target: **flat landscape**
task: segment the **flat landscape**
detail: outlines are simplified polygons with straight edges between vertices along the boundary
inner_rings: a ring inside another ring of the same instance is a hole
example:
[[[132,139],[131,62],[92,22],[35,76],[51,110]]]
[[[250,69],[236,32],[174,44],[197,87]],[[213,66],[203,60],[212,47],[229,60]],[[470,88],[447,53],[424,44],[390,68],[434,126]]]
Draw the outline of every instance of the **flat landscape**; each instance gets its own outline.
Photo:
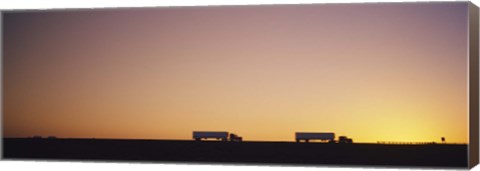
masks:
[[[44,139],[22,138],[3,138],[4,159],[31,159],[66,160],[113,161],[164,162],[184,162],[209,163],[213,162],[224,163],[282,164],[295,165],[358,165],[387,166],[442,167],[467,168],[467,145],[441,144],[411,145],[376,144],[363,144],[359,143],[347,144],[304,143],[286,142],[235,142],[205,141],[199,142],[186,140],[182,141],[166,140],[125,140],[103,139]]]

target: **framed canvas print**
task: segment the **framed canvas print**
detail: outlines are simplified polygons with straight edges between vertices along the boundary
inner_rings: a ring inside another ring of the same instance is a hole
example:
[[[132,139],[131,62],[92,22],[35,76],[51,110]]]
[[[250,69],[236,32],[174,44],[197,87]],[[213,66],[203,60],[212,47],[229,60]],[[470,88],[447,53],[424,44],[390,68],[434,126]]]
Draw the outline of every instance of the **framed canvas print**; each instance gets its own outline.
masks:
[[[317,4],[214,6],[49,10],[6,10],[1,12],[2,54],[2,160],[104,161],[127,162],[156,162],[273,165],[442,168],[471,168],[478,164],[478,96],[479,8],[471,2],[449,2]]]

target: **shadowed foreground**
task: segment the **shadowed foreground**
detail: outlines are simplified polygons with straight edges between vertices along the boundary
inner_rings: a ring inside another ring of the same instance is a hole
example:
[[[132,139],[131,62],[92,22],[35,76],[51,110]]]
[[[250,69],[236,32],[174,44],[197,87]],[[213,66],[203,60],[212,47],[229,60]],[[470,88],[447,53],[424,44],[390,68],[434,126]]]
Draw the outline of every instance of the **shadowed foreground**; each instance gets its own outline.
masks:
[[[97,139],[42,139],[20,138],[4,138],[4,159],[63,159],[110,161],[165,161],[188,162],[211,162],[234,163],[267,163],[271,164],[278,163],[282,164],[351,165],[396,166],[441,167],[467,167],[467,145],[445,145],[441,144],[423,145],[392,145],[370,144],[336,144],[277,142],[217,142],[213,141],[205,142],[158,140],[119,140]]]

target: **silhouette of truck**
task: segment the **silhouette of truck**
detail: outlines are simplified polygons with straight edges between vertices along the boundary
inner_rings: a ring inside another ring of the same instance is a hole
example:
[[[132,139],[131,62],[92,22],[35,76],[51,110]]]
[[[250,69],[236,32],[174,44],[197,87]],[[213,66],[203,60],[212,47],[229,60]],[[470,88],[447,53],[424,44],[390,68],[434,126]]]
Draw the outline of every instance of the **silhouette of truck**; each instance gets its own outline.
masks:
[[[345,136],[340,136],[338,142],[339,143],[353,143],[353,140],[352,139]]]
[[[296,132],[295,135],[296,142],[301,142],[302,140],[307,143],[310,141],[308,140],[319,140],[323,141],[334,142],[335,135],[334,133],[330,133],[328,132],[324,133],[318,132],[320,133],[310,132]]]
[[[229,137],[230,139],[230,141],[235,142],[242,142],[242,137],[235,134],[231,133]]]
[[[227,132],[211,131],[194,131],[193,134],[193,139],[197,141],[200,141],[204,139],[215,139],[223,141],[241,142],[243,138],[235,134]]]
[[[345,136],[340,136],[338,140],[339,141],[335,141],[335,135],[334,133],[326,132],[297,132],[295,135],[296,142],[300,142],[302,141],[307,143],[311,140],[318,140],[325,141],[329,143],[333,143],[348,144],[353,143],[353,141],[352,139]]]

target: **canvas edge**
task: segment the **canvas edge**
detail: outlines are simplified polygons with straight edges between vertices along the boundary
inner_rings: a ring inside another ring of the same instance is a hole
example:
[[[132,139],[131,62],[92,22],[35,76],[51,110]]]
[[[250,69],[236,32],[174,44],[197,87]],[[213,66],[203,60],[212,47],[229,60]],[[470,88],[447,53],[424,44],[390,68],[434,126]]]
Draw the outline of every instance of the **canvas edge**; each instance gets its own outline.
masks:
[[[468,37],[469,71],[469,132],[468,160],[468,168],[470,169],[476,166],[479,162],[479,11],[477,6],[471,2],[469,2],[468,7]]]
[[[0,10],[0,98],[0,138],[1,136],[0,143],[0,160],[3,160],[4,158],[4,146],[3,142],[4,134],[4,121],[3,98],[3,68],[4,50],[4,45],[3,47],[4,42],[3,37],[4,37],[3,28],[4,24],[3,22],[4,14],[5,14],[3,10]]]
[[[468,78],[469,106],[469,133],[468,156],[468,168],[471,169],[479,164],[479,13],[479,8],[474,3],[470,2],[468,4],[468,58],[469,74]],[[42,10],[28,9],[16,9],[12,10],[0,10],[0,81],[1,88],[0,93],[0,113],[0,160],[5,160],[3,153],[4,149],[3,142],[4,125],[3,120],[3,58],[3,19],[6,14],[10,12],[36,12]],[[49,11],[57,11],[70,10],[74,11],[89,10],[96,11],[94,10],[137,9],[171,7],[178,7],[176,6],[157,6],[155,7],[119,7],[86,9],[82,8],[64,9],[46,9]],[[357,167],[364,168],[403,168],[401,167],[395,167],[388,166],[386,167],[370,165],[355,165],[351,166],[345,165],[332,165],[335,167],[340,167],[353,168]],[[253,4],[247,6],[270,5],[308,5],[306,4]],[[92,160],[81,160],[79,161],[94,163],[99,162]],[[203,6],[177,6],[180,7],[213,7],[211,6]],[[188,162],[182,164],[201,164],[203,163]],[[329,167],[329,165],[317,165],[317,167]],[[14,160],[13,161],[29,161],[27,159]],[[423,3],[421,2],[402,2],[405,3]],[[222,6],[240,6],[238,5],[219,5]],[[44,160],[43,161],[62,161],[62,160]],[[158,163],[170,163],[167,161],[162,161]],[[424,168],[422,167],[405,167],[408,168]],[[212,164],[223,164],[221,163],[213,162]],[[180,164],[177,162],[173,162],[173,164]],[[99,161],[104,163],[109,161]],[[444,4],[449,2],[440,2]],[[324,3],[328,5],[333,3]],[[33,161],[42,161],[35,159]],[[76,161],[68,159],[67,161]],[[297,165],[300,166],[307,166],[305,165]]]

